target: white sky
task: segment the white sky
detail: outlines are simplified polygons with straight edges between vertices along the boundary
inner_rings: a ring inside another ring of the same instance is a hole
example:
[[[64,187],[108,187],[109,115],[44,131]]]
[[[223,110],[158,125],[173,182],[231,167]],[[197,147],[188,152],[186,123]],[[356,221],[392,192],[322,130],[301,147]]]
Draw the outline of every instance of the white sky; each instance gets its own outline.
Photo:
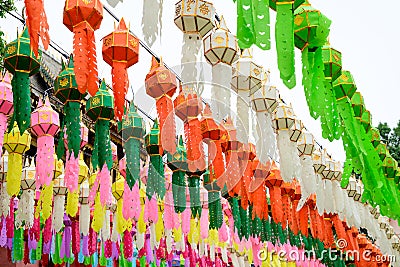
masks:
[[[332,20],[330,39],[331,46],[342,52],[343,68],[351,71],[359,90],[363,94],[366,107],[371,111],[374,126],[381,121],[387,121],[390,126],[394,126],[400,118],[398,103],[400,99],[399,76],[400,48],[399,50],[400,31],[398,27],[398,11],[400,7],[400,2],[395,0],[388,0],[378,6],[378,1],[366,0],[313,0],[311,4]],[[334,159],[343,161],[345,157],[341,141],[331,143],[321,137],[320,123],[310,118],[301,83],[301,67],[300,52],[296,50],[296,63],[297,85],[292,91],[288,89],[280,82],[276,61],[276,53],[274,47],[274,35],[275,13],[271,10],[271,25],[272,51],[262,51],[255,47],[254,52],[255,61],[271,71],[271,81],[279,88],[282,98],[287,102],[291,102],[295,112],[305,125],[315,136],[318,142],[332,154]],[[175,0],[164,0],[163,11],[163,23],[162,38],[154,44],[153,49],[170,66],[176,66],[180,64],[181,53],[182,33],[175,25],[173,21]],[[64,0],[44,0],[50,28],[50,38],[66,50],[72,53],[72,34],[62,23]],[[154,100],[146,95],[143,89],[144,78],[150,67],[150,55],[141,47],[140,54],[140,62],[129,69],[129,74],[131,85],[136,93],[136,102],[139,106],[148,110],[154,105]],[[140,38],[142,35],[141,24],[143,0],[125,0],[112,11],[119,17],[124,17],[134,33]],[[213,0],[214,5],[218,14],[223,15],[231,32],[236,33],[236,5],[230,0]],[[20,22],[10,16],[6,19],[0,19],[0,28],[5,31],[9,42],[16,38],[16,28],[22,29]],[[114,22],[111,16],[104,12],[104,17],[100,29],[96,31],[96,39],[99,40],[113,30]],[[111,67],[102,61],[101,50],[101,43],[98,42],[97,51],[99,75],[110,82]],[[15,0],[20,14],[24,1]],[[54,52],[55,58],[61,58],[58,54]],[[109,5],[103,0],[103,5]],[[155,12],[151,10],[146,12]]]

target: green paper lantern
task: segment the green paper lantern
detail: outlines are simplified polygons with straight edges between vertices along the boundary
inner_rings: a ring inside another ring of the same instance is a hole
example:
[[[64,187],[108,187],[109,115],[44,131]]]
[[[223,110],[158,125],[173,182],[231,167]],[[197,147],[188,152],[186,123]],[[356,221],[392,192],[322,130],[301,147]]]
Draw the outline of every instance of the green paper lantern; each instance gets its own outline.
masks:
[[[394,159],[393,158],[389,152],[388,150],[385,158],[383,161],[382,168],[386,178],[391,180],[395,178],[397,173],[398,164],[396,160]]]
[[[145,130],[144,122],[137,112],[137,109],[132,100],[129,110],[124,110],[128,113],[123,118],[121,122],[121,129],[123,142],[123,146],[125,151],[126,157],[126,179],[128,186],[132,189],[136,182],[139,178],[140,174],[140,162],[141,144],[144,138]]]
[[[163,151],[160,138],[160,130],[157,119],[154,123],[150,131],[145,137],[145,141],[146,149],[150,157],[150,162],[148,172],[148,178],[147,182],[146,193],[150,199],[156,192],[160,198],[163,198],[165,194],[164,164],[162,159]]]
[[[181,135],[178,143],[176,148],[176,152],[173,154],[167,153],[167,159],[169,168],[173,171],[172,178],[172,188],[174,203],[174,208],[177,213],[183,212],[186,208],[186,188],[185,173],[188,167],[187,164],[187,155],[186,150],[183,144],[183,139]]]
[[[355,117],[356,118],[360,120],[361,120],[362,115],[365,110],[365,107],[363,98],[360,92],[355,92],[351,99],[351,101]]]
[[[335,92],[336,99],[339,100],[347,96],[350,100],[351,99],[355,93],[357,89],[356,85],[354,81],[353,77],[349,71],[342,71],[342,73],[333,83],[333,88]]]
[[[15,40],[6,45],[4,59],[4,66],[9,72],[13,74],[12,84],[14,104],[14,114],[13,118],[17,123],[22,133],[29,128],[31,123],[31,102],[30,81],[29,76],[36,74],[39,70],[40,65],[39,60],[41,56],[40,52],[37,59],[30,47],[30,40],[27,27],[25,27],[23,33]],[[8,124],[13,126],[13,123]]]
[[[386,144],[381,141],[380,141],[378,145],[377,145],[375,149],[378,154],[379,157],[382,162],[383,162],[386,157],[388,153],[386,152],[388,151],[386,145]]]
[[[372,126],[371,127],[372,120],[370,111],[366,110],[365,109],[361,117],[361,123],[367,133],[370,131]]]
[[[311,48],[322,47],[326,42],[326,40],[329,34],[329,29],[331,21],[318,10],[312,7],[307,0],[300,6],[295,10],[294,15],[294,42],[295,46],[301,50],[303,50],[307,47]]]
[[[371,129],[371,142],[375,148],[380,144],[380,133],[378,129],[373,127]]]
[[[68,65],[66,65],[62,61],[62,67],[61,71],[57,77],[54,84],[54,94],[64,105],[71,101],[80,101],[84,98],[85,94],[81,94],[78,90],[78,88],[75,77],[73,56],[71,55],[69,59]]]
[[[86,113],[90,119],[96,122],[95,125],[95,140],[94,149],[92,155],[92,164],[95,169],[98,167],[101,169],[105,163],[110,171],[113,163],[112,158],[112,153],[110,137],[110,121],[114,116],[114,100],[113,96],[103,80],[97,93],[88,100],[86,104]]]
[[[332,82],[338,78],[341,74],[342,68],[342,57],[341,52],[333,48],[328,45],[324,45],[322,48],[322,57],[324,65],[324,70],[325,78],[330,81]]]
[[[397,184],[399,184],[400,178],[400,166],[397,167],[396,175],[394,179],[394,182]]]
[[[287,4],[291,4],[293,9],[293,10],[297,9],[300,5],[304,3],[305,0],[296,0],[292,1],[282,0],[269,0],[269,4],[270,8],[274,10],[275,12],[277,9],[277,5]]]

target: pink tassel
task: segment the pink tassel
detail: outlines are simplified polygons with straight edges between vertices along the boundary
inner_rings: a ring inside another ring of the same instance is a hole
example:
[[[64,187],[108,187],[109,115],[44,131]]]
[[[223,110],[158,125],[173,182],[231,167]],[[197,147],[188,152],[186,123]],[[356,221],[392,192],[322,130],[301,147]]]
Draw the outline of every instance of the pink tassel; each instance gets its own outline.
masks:
[[[67,159],[65,169],[65,177],[64,175],[65,184],[69,190],[71,192],[75,192],[78,188],[78,184],[79,164],[79,157],[78,155],[75,159],[73,154],[69,155],[68,151],[67,154]],[[54,159],[51,160],[54,161]]]
[[[55,168],[54,164],[54,160],[53,156],[55,151],[54,144],[54,140],[53,136],[48,135],[44,135],[37,138],[37,147],[36,170],[36,187],[39,188],[44,184],[49,186],[51,181],[52,181],[54,168]]]
[[[223,223],[221,227],[218,231],[219,238],[221,242],[226,242],[228,241],[228,237],[227,226],[224,220]]]
[[[153,195],[149,202],[149,216],[148,214],[149,221],[154,222],[152,223],[157,223],[158,219],[158,206],[157,199],[155,195]]]
[[[200,235],[202,239],[206,239],[208,236],[209,223],[208,219],[209,219],[208,213],[208,209],[205,209],[203,208],[200,221]]]
[[[102,169],[99,173],[100,189],[100,201],[103,207],[104,206],[107,204],[111,205],[111,198],[112,194],[111,189],[111,179],[110,172],[108,169],[106,164],[104,164]]]
[[[4,134],[7,129],[8,124],[7,121],[8,119],[6,115],[2,113],[0,113],[0,147],[3,147],[4,135]],[[0,158],[2,155],[2,151],[0,148]]]
[[[141,211],[140,196],[139,182],[136,182],[131,192],[133,201],[132,206],[133,204],[133,215],[132,213],[133,218],[137,221],[139,219]]]
[[[171,191],[167,191],[165,196],[164,211],[164,223],[165,229],[172,230],[174,227],[174,220],[173,216],[174,212],[173,199],[172,193]]]
[[[188,234],[190,230],[190,226],[191,210],[188,208],[186,208],[181,214],[182,228],[182,232],[186,235]]]
[[[97,175],[95,180],[90,190],[88,199],[90,204],[93,204],[96,197],[97,191],[99,187],[100,179],[100,174],[101,176],[100,171]]]
[[[127,183],[125,181],[124,185],[123,204],[123,215],[126,220],[133,218],[137,221],[140,216],[141,208],[140,204],[140,200],[138,183],[135,183],[135,184],[131,191]]]

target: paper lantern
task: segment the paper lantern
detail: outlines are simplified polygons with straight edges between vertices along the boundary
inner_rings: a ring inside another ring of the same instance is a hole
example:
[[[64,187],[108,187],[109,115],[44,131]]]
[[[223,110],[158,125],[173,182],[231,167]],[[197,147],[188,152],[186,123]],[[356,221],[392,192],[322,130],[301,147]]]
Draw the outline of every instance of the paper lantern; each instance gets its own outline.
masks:
[[[55,149],[54,144],[54,136],[58,133],[60,126],[59,117],[57,112],[53,110],[50,104],[48,96],[43,103],[39,98],[39,103],[37,109],[32,112],[31,125],[31,130],[33,134],[37,136],[37,148],[36,167],[37,176],[38,188],[43,184],[49,186],[53,178],[53,172],[55,167],[53,158],[54,158]]]
[[[351,100],[352,105],[354,113],[355,118],[356,118],[359,120],[361,120],[362,115],[365,110],[365,107],[363,98],[360,92],[355,92],[352,97]]]
[[[295,121],[295,116],[292,107],[284,104],[280,103],[277,108],[275,114],[274,122],[273,125],[274,129],[278,131],[281,130],[289,130],[293,125]]]
[[[123,118],[122,132],[123,144],[126,156],[126,179],[128,186],[132,189],[139,177],[140,169],[140,155],[141,143],[143,139],[145,132],[144,123],[142,117],[141,118],[137,112],[136,106],[132,102],[127,113]]]
[[[312,157],[314,169],[316,173],[322,174],[322,172],[326,167],[326,161],[325,154],[321,151],[322,150],[318,148],[313,152]]]
[[[112,74],[114,98],[115,115],[118,120],[121,120],[124,113],[125,98],[129,85],[127,69],[138,62],[139,50],[139,42],[138,38],[131,34],[126,26],[124,19],[122,18],[114,31],[103,38],[103,43],[102,52],[104,61],[112,67]]]
[[[388,155],[387,151],[388,151],[386,144],[384,142],[380,141],[378,145],[377,145],[375,149],[381,161],[384,161],[387,155]]]
[[[55,166],[53,174],[53,179],[54,179],[61,175],[64,171],[64,164],[62,160],[60,159],[59,161],[56,154],[53,155],[54,161],[54,166]]]
[[[398,164],[396,160],[394,159],[393,158],[389,152],[388,151],[385,158],[383,161],[382,168],[386,178],[389,179],[393,179],[395,178],[398,166]]]
[[[53,189],[54,199],[53,203],[52,224],[52,229],[56,232],[60,232],[65,223],[63,223],[65,208],[65,197],[67,193],[67,187],[64,182],[64,176],[63,174],[53,180]]]
[[[24,190],[36,190],[36,188],[35,183],[36,185],[35,175],[36,171],[35,170],[35,165],[33,161],[29,165],[28,161],[27,161],[25,166],[22,171],[21,182],[21,189]]]
[[[90,215],[89,194],[90,190],[89,187],[89,183],[86,179],[80,186],[79,202],[80,204],[79,223],[79,227],[80,233],[84,236],[88,236],[89,232],[90,222]]]
[[[64,176],[63,174],[53,180],[53,185],[54,183],[53,189],[54,195],[66,195],[67,193],[67,187],[65,185],[64,180]]]
[[[215,118],[218,123],[221,123],[223,119],[230,115],[231,112],[230,107],[231,98],[230,87],[232,72],[232,64],[238,59],[238,49],[236,36],[230,33],[222,16],[216,29],[209,34],[203,41],[204,51],[204,55],[208,63],[212,64],[212,80],[213,84],[211,88],[211,107]]]
[[[366,110],[365,109],[361,117],[361,123],[367,133],[368,133],[372,126],[371,124],[372,122],[371,114],[370,111]]]
[[[371,142],[375,148],[380,144],[380,134],[378,129],[373,127],[371,129]]]
[[[34,211],[36,187],[35,182],[36,184],[35,175],[35,166],[33,160],[32,160],[30,165],[28,159],[22,172],[21,181],[21,185],[22,193],[20,197],[20,203],[19,201],[18,211],[15,220],[16,227],[20,227],[24,224],[27,229],[31,228],[34,223]]]
[[[350,176],[348,185],[346,189],[349,197],[353,198],[356,195],[357,191],[357,181],[354,176]]]
[[[174,106],[172,101],[172,97],[176,90],[176,77],[170,70],[165,67],[161,60],[159,63],[153,56],[151,71],[147,74],[145,83],[146,89],[146,93],[155,99],[159,121],[161,142],[162,148],[171,153],[175,153],[176,134],[174,114]]]
[[[325,148],[323,152],[324,153],[325,161],[325,167],[323,171],[322,172],[322,176],[324,179],[328,179],[331,180],[334,176],[335,165],[334,162],[328,154],[327,153]]]
[[[30,120],[31,116],[30,82],[29,77],[35,74],[39,71],[40,64],[39,62],[40,54],[36,58],[31,49],[30,44],[28,31],[26,27],[23,32],[16,40],[11,42],[5,47],[4,62],[4,67],[13,75],[13,79],[12,83],[15,85],[13,89],[13,99],[18,99],[18,103],[14,104],[14,118],[22,132],[29,128],[31,124]]]
[[[13,104],[13,97],[11,83],[10,75],[7,71],[3,77],[0,73],[0,145],[2,148],[4,139],[4,134],[7,129],[8,123],[8,116],[12,114],[14,109]],[[2,152],[0,149],[0,157]]]
[[[178,28],[185,33],[195,33],[199,34],[202,39],[208,32],[214,28],[214,20],[215,10],[212,3],[206,1],[200,0],[189,1],[187,0],[182,0],[175,4],[175,16],[174,21]]]
[[[30,134],[26,131],[21,134],[21,133],[16,122],[10,132],[5,135],[4,140],[4,148],[9,152],[8,161],[7,184],[7,191],[10,196],[16,195],[19,193],[21,181],[20,179],[22,171],[22,156],[30,147],[31,142],[31,138]]]
[[[274,86],[263,86],[261,90],[256,91],[252,96],[252,105],[253,109],[257,112],[266,112],[273,113],[276,109],[280,100],[280,95],[278,89]]]
[[[270,164],[266,165],[262,164],[257,159],[253,161],[254,177],[249,186],[249,194],[250,192],[249,200],[253,207],[252,214],[252,218],[258,217],[260,219],[268,219],[268,205],[267,201],[265,181],[269,174],[270,168]]]
[[[190,90],[187,92],[183,91],[181,87],[179,94],[174,101],[175,113],[184,123],[184,128],[186,148],[187,152],[188,168],[189,172],[203,171],[206,167],[204,159],[204,152],[202,146],[202,133],[200,127],[200,120],[196,117],[201,113],[202,107],[202,103],[196,92]]]
[[[177,145],[175,153],[173,154],[168,153],[167,158],[168,163],[168,167],[173,171],[172,178],[172,190],[174,203],[175,213],[182,213],[186,208],[186,188],[185,173],[187,169],[187,161],[186,163],[187,156],[185,147],[183,145],[183,138],[180,136],[178,145]]]
[[[338,181],[340,182],[342,178],[343,169],[342,164],[341,162],[335,161],[334,164],[334,175],[333,179]]]
[[[236,36],[229,32],[229,30],[226,25],[225,21],[223,17],[221,17],[216,29],[206,36],[203,41],[204,49],[204,55],[207,61],[213,66],[219,63],[223,63],[231,65],[238,59],[237,51],[238,53],[239,48],[238,48]]]
[[[329,80],[331,82],[335,81],[341,74],[342,66],[342,57],[341,52],[333,48],[328,45],[324,45],[322,48],[322,56],[324,64],[324,69],[325,79]]]
[[[86,92],[86,90],[93,96],[95,95],[98,89],[98,78],[96,56],[96,51],[94,31],[99,28],[103,17],[103,6],[100,0],[87,1],[79,0],[67,0],[64,7],[63,20],[64,25],[72,32],[74,33],[74,53],[76,72],[76,78],[78,89],[82,94]]]
[[[303,132],[298,141],[297,140],[298,150],[300,155],[306,155],[311,156],[315,150],[316,149],[316,145],[315,140],[312,134],[303,128]]]
[[[350,100],[352,98],[357,89],[356,84],[355,86],[354,80],[350,72],[344,70],[340,76],[333,83],[333,88],[335,92],[336,99],[341,99],[347,96]]]
[[[299,119],[296,118],[291,128],[289,129],[290,141],[295,142],[297,142],[301,136],[302,134],[302,130],[304,127],[302,123]]]

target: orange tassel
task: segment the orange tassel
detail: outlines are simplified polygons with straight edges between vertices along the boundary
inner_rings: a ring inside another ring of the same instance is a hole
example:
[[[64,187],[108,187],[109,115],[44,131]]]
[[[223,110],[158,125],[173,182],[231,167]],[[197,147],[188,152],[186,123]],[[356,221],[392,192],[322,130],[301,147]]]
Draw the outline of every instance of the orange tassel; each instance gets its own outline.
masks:
[[[94,96],[98,90],[99,85],[99,81],[97,67],[96,48],[94,32],[92,28],[88,27],[87,32],[87,46],[88,44],[87,50],[88,62],[87,60],[88,65],[87,84],[88,91],[91,96]]]
[[[74,35],[73,45],[74,53],[74,67],[75,77],[78,87],[79,92],[83,95],[86,91],[87,83],[87,76],[89,71],[88,68],[88,58],[87,29],[85,23],[81,23],[73,29]]]
[[[263,183],[256,185],[254,186],[257,187],[258,185],[258,188],[254,190],[255,191],[251,193],[251,198],[250,202],[252,203],[253,207],[253,214],[252,218],[254,219],[256,215],[259,219],[267,219],[268,217],[268,206],[266,198],[266,194],[265,187]],[[257,181],[252,181],[255,182]]]
[[[330,218],[324,218],[324,223],[325,241],[325,246],[329,247],[330,249],[333,246],[334,242],[334,238],[332,230],[332,222]]]
[[[293,200],[292,202],[291,211],[290,211],[292,215],[291,214],[291,219],[289,222],[289,226],[292,231],[295,235],[298,235],[299,231],[299,219],[297,215],[298,213],[296,210],[298,204],[298,200]]]
[[[290,197],[286,194],[282,195],[282,207],[283,213],[282,224],[282,228],[285,229],[286,229],[287,225],[287,223],[289,220],[290,201]]]
[[[241,184],[240,194],[241,198],[241,207],[246,210],[247,209],[249,205],[248,200],[249,202],[247,191],[245,187],[245,184],[242,177],[240,184]]]
[[[308,206],[309,210],[310,220],[310,226],[311,234],[315,239],[317,236],[318,227],[317,224],[317,215],[316,217],[317,212],[315,208],[310,206]]]
[[[204,152],[202,144],[202,135],[200,127],[200,122],[198,118],[193,118],[195,119],[191,119],[184,124],[185,135],[187,152],[188,167],[189,171],[194,172],[197,170],[204,170],[206,167],[204,159]]]
[[[238,185],[241,177],[240,172],[238,157],[238,155],[237,151],[228,151],[226,154],[226,165],[225,170],[226,168],[226,173],[229,177],[225,177],[228,192],[230,196],[234,196],[235,194],[235,189]]]
[[[171,99],[168,95],[164,95],[159,98],[156,102],[157,111],[160,122],[160,130],[161,142],[163,149],[171,153],[172,154],[176,152],[176,136],[174,112],[174,108],[173,103]]]
[[[129,85],[128,75],[127,71],[126,64],[125,62],[113,61],[112,68],[112,78],[114,97],[114,103],[115,117],[119,120],[121,120],[124,113],[125,97],[127,93]]]
[[[26,22],[28,29],[30,37],[30,44],[33,51],[36,57],[38,57],[39,36],[41,40],[44,47],[47,51],[50,40],[48,32],[49,28],[45,11],[44,6],[43,0],[25,0],[25,5],[27,18]]]
[[[305,236],[308,237],[308,224],[309,218],[308,207],[309,206],[305,205],[297,212],[295,211],[297,215],[299,227],[300,232]]]
[[[269,189],[270,195],[270,199],[271,207],[272,217],[275,223],[282,223],[283,219],[283,211],[281,193],[281,188],[279,187],[273,186],[273,187]]]

